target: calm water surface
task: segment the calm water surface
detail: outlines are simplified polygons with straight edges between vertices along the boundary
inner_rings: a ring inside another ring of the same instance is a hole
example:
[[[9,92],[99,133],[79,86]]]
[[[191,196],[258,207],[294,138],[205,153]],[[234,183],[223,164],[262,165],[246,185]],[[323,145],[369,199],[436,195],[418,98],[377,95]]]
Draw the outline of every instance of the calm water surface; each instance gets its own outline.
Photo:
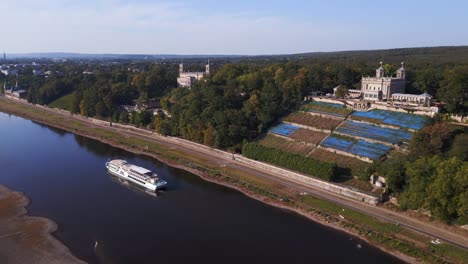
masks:
[[[347,235],[315,223],[293,213],[262,204],[236,191],[203,181],[193,174],[169,167],[152,159],[137,155],[82,137],[0,112],[0,184],[25,193],[33,201],[28,208],[31,214],[50,218],[58,223],[59,229],[55,235],[79,257],[91,263],[312,263],[400,263],[396,259],[370,246]],[[169,183],[167,189],[154,197],[107,174],[104,165],[108,158],[122,158],[156,172]],[[356,247],[357,243],[363,244],[361,250]],[[94,251],[95,240],[99,244]]]

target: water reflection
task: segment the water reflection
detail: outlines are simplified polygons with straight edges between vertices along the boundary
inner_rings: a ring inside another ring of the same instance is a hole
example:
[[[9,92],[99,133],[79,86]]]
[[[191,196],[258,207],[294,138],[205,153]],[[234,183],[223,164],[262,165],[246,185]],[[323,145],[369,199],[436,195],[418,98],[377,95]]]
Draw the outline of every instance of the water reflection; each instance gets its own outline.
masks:
[[[63,137],[64,136],[67,134],[69,134],[70,133],[66,131],[61,129],[46,125],[34,121],[30,121],[33,123],[45,129],[55,133],[56,134]]]
[[[142,194],[147,195],[152,197],[156,197],[164,192],[163,190],[159,190],[155,192],[150,191],[142,187],[124,179],[113,175],[109,173],[107,173],[111,180],[115,183],[136,193],[137,194]]]
[[[108,158],[112,158],[114,157],[116,153],[115,149],[103,147],[101,146],[104,144],[96,140],[78,135],[77,134],[73,134],[74,136],[75,142],[81,147],[98,156]],[[136,155],[130,152],[124,151],[123,150],[118,152],[118,157],[122,159],[130,159],[135,158]]]

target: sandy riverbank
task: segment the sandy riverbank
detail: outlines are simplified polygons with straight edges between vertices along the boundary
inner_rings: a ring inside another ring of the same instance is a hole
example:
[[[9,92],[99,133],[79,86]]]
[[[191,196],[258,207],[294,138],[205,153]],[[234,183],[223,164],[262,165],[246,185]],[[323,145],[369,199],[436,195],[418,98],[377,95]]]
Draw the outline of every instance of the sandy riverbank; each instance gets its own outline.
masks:
[[[13,191],[5,187],[0,185],[0,263],[17,264],[31,263],[40,264],[62,264],[66,263],[73,264],[78,264],[85,263],[74,256],[67,247],[66,247],[55,238],[51,234],[57,230],[57,224],[47,218],[28,216],[25,208],[29,203],[29,199],[21,193]]]

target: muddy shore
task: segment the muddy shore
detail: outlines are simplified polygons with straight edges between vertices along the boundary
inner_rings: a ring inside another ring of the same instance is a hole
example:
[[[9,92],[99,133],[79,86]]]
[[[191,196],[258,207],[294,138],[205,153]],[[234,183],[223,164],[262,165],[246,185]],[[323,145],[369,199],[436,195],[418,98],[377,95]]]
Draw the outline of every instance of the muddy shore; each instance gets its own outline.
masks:
[[[0,185],[0,263],[17,264],[31,263],[42,264],[81,264],[85,263],[74,256],[69,249],[65,246],[51,234],[57,230],[57,224],[48,218],[28,216],[25,208],[30,202],[26,196],[19,192],[13,191],[4,186]]]

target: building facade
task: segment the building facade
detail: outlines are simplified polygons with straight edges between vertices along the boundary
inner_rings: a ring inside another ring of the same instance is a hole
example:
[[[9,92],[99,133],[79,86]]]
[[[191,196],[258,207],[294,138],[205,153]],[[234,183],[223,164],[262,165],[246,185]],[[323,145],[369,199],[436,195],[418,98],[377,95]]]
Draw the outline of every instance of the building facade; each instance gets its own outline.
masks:
[[[401,67],[397,71],[396,77],[390,76],[385,76],[385,70],[381,61],[380,66],[376,71],[375,77],[363,77],[361,83],[361,89],[349,89],[346,98],[351,99],[363,100],[363,102],[376,101],[380,101],[385,100],[394,104],[407,105],[430,106],[432,102],[433,97],[427,93],[419,94],[409,94],[405,93],[406,79],[406,72],[404,66],[404,62],[401,63]],[[353,107],[357,110],[369,108],[370,104],[357,102]],[[336,92],[339,86],[338,86],[333,89],[336,98]]]
[[[394,93],[404,93],[406,84],[406,76],[403,61],[401,68],[397,70],[397,77],[389,76],[385,76],[385,71],[382,65],[384,63],[380,62],[381,66],[376,70],[376,77],[363,77],[361,83],[361,88],[362,98],[365,100],[386,100],[391,99]]]
[[[205,72],[185,72],[184,69],[184,65],[183,63],[179,64],[179,76],[177,80],[178,87],[191,87],[195,81],[201,80],[204,76],[209,74],[210,72],[210,66],[209,61],[205,66]]]

